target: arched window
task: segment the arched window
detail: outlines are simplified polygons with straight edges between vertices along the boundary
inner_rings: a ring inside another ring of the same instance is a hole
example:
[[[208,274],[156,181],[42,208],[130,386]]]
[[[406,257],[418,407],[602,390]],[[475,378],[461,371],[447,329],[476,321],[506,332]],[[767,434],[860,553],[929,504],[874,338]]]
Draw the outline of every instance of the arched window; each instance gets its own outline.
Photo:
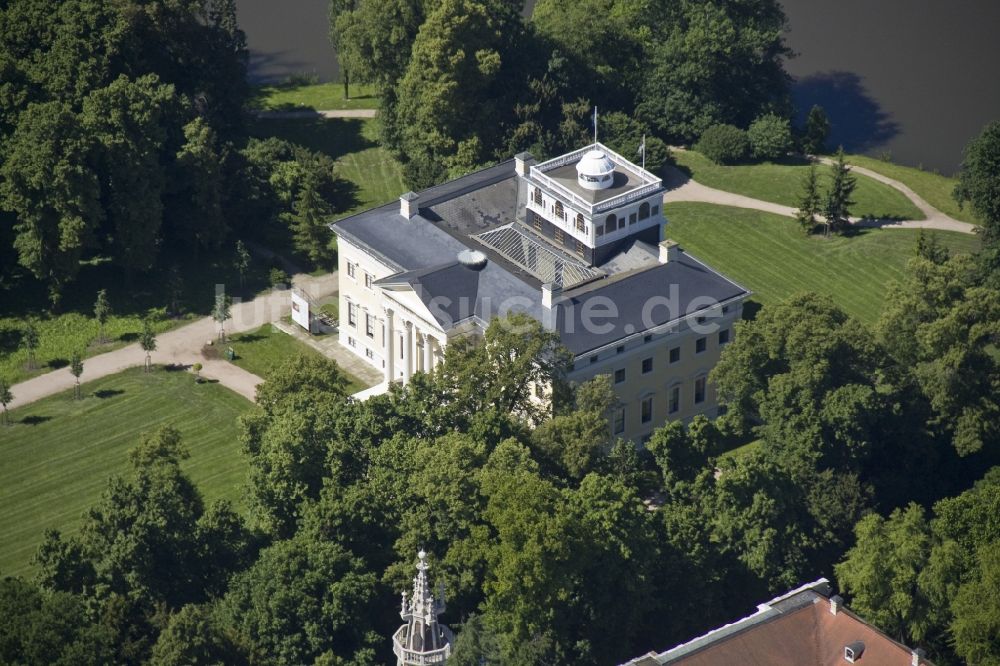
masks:
[[[607,232],[611,232],[617,229],[618,220],[616,215],[612,214],[607,216],[605,224],[606,230]]]
[[[534,188],[533,196],[535,204],[542,206],[542,193],[539,187]]]
[[[639,219],[642,220],[649,218],[650,214],[650,205],[648,202],[644,202],[639,206],[638,215]]]
[[[565,218],[564,213],[563,205],[561,201],[555,201],[554,211],[557,218],[563,219]]]
[[[578,213],[576,217],[576,228],[578,231],[585,232],[585,226],[584,217],[582,213]]]

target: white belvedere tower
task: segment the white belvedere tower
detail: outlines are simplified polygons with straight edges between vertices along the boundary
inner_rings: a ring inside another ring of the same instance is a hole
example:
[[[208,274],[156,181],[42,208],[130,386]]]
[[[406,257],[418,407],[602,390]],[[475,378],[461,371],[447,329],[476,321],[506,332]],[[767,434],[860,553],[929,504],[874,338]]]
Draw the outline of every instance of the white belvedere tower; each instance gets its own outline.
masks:
[[[428,568],[425,551],[421,550],[418,554],[417,573],[413,580],[413,593],[410,598],[403,592],[401,618],[406,622],[393,636],[393,648],[397,658],[397,666],[417,666],[429,664],[444,664],[450,655],[454,636],[449,628],[438,623],[438,615],[445,610],[443,587],[439,591],[439,598],[435,599],[430,590],[426,573]]]

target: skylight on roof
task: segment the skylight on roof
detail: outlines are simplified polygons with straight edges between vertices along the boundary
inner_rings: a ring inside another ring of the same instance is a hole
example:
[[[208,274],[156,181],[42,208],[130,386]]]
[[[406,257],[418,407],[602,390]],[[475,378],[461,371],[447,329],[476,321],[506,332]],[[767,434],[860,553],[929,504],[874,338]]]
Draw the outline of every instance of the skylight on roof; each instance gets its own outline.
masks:
[[[512,263],[525,270],[542,282],[558,284],[566,288],[602,276],[603,273],[557,252],[513,226],[509,224],[473,237],[487,247],[491,248]]]

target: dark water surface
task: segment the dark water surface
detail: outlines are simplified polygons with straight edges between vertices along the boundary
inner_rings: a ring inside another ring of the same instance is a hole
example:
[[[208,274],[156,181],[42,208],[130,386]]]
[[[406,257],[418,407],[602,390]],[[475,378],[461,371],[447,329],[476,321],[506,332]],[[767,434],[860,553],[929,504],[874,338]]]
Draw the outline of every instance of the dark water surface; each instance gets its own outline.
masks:
[[[795,98],[798,106],[806,111],[816,101],[825,107],[834,123],[834,143],[843,143],[847,149],[877,154],[887,150],[896,162],[952,173],[960,163],[962,147],[988,122],[1000,119],[1000,0],[783,0],[791,27],[787,42],[799,55],[788,63],[788,71],[796,77]],[[326,82],[337,76],[335,57],[328,40],[327,0],[238,0],[239,17],[251,50],[251,78],[256,81],[277,81],[296,74],[313,75]]]

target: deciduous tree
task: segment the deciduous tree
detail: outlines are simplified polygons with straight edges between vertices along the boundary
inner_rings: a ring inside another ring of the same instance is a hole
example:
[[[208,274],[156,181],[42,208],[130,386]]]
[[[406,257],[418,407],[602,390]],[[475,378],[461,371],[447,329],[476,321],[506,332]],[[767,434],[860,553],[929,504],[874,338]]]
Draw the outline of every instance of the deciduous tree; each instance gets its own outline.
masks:
[[[140,335],[139,343],[141,348],[145,353],[145,372],[149,372],[152,368],[151,359],[151,353],[157,349],[156,334],[151,321],[147,318],[143,320],[143,329]]]
[[[224,342],[226,338],[225,333],[225,322],[231,318],[231,299],[224,291],[219,291],[215,297],[215,301],[212,312],[212,319],[219,324],[218,340]]]
[[[26,322],[22,331],[21,340],[21,345],[24,349],[27,357],[27,361],[26,365],[29,370],[33,370],[37,368],[36,357],[36,351],[40,344],[40,336],[36,325],[34,321],[30,319]]]
[[[7,406],[13,402],[14,397],[9,385],[5,379],[0,378],[0,404],[3,408],[3,421],[5,425],[10,425],[10,421]]]
[[[84,368],[80,353],[74,352],[71,357],[70,362],[70,372],[75,379],[74,392],[74,396],[77,400],[81,399],[80,378]]]
[[[107,321],[111,314],[112,310],[107,298],[107,289],[102,289],[98,291],[96,302],[94,306],[94,315],[99,327],[98,342],[103,344],[107,342],[105,331],[105,326]]]
[[[239,275],[241,288],[245,287],[245,278],[250,266],[251,258],[246,246],[242,240],[237,240],[235,248],[235,258],[234,265]]]

